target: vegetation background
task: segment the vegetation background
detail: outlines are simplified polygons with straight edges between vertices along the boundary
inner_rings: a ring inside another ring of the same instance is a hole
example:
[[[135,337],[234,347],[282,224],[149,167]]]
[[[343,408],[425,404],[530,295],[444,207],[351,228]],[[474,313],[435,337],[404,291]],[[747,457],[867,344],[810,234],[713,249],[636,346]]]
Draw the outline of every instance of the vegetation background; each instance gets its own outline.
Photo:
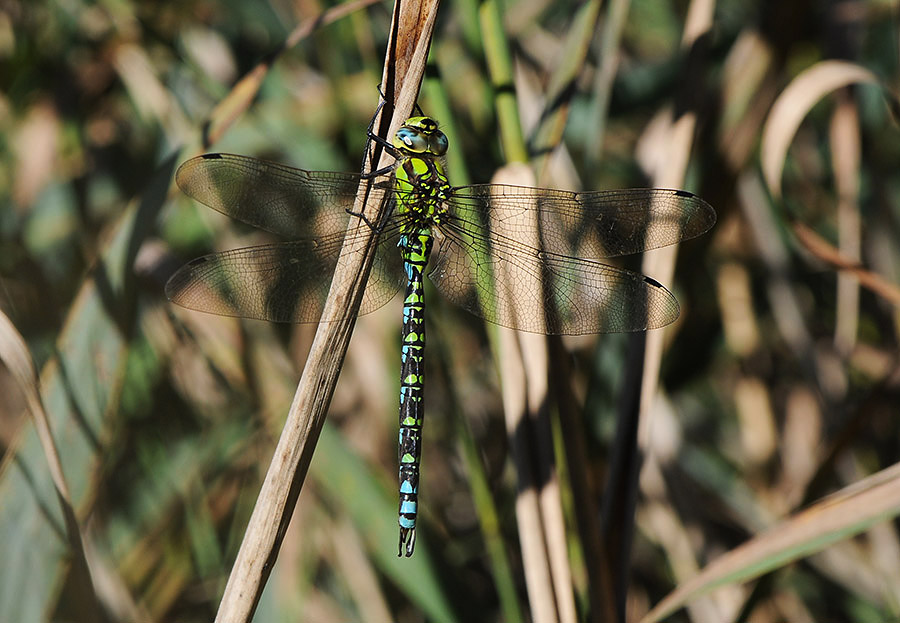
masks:
[[[640,476],[614,473],[617,427],[636,382],[625,373],[631,336],[609,335],[564,339],[566,372],[548,404],[566,527],[567,583],[552,585],[559,620],[604,620],[590,566],[597,560],[576,511],[600,518],[603,542],[611,544],[609,493],[634,480],[639,486],[630,560],[600,565],[629,621],[639,621],[674,588],[672,614],[658,610],[645,621],[882,622],[900,619],[900,540],[897,533],[900,385],[898,353],[900,249],[900,133],[891,115],[900,55],[897,5],[883,0],[828,2],[562,2],[510,0],[501,4],[444,3],[419,104],[442,122],[451,140],[450,173],[454,183],[485,182],[512,156],[500,128],[511,114],[497,103],[511,96],[541,185],[590,190],[653,185],[674,163],[659,155],[678,119],[692,119],[684,187],[705,197],[720,215],[712,233],[683,245],[671,287],[682,304],[682,318],[666,330],[658,394],[635,441],[644,459]],[[253,155],[309,169],[357,171],[375,106],[391,7],[372,3],[317,24],[327,5],[283,0],[1,1],[0,10],[0,307],[8,319],[0,338],[0,621],[205,621],[212,620],[316,326],[273,326],[175,309],[163,296],[163,284],[178,265],[205,252],[255,244],[264,237],[185,198],[173,185],[174,168],[212,139],[210,150]],[[519,544],[517,489],[489,328],[428,292],[430,325],[421,537],[413,559],[396,559],[396,408],[399,361],[399,300],[359,320],[307,481],[255,619],[261,621],[544,621]],[[40,410],[18,334],[39,371],[41,395],[67,486],[61,489],[48,446],[40,444]],[[512,83],[496,80],[496,46],[512,52]],[[238,79],[249,74],[251,101],[228,109]],[[281,47],[297,24],[316,26],[295,45]],[[500,9],[503,39],[487,27],[490,7]],[[575,430],[554,418],[574,401]]]

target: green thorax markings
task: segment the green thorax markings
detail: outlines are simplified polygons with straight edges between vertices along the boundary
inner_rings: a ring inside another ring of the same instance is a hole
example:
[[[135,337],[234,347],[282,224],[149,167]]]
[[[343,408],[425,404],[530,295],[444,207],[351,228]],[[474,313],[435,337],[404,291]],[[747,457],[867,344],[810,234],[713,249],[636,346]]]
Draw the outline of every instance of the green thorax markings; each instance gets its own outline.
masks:
[[[439,223],[445,209],[441,203],[450,197],[451,189],[441,161],[448,148],[448,139],[432,118],[423,116],[409,118],[397,132],[393,140],[393,145],[400,153],[394,174],[398,214],[400,218],[402,233],[409,235],[419,234],[429,236],[431,225]]]

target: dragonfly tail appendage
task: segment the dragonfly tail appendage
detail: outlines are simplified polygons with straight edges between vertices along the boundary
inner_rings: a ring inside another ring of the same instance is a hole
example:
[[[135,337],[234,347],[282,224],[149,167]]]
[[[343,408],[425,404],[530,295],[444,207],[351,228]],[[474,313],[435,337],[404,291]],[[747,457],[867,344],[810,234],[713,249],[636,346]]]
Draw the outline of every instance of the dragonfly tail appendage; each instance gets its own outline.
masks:
[[[412,556],[415,544],[415,528],[406,528],[400,527],[400,537],[399,542],[398,557],[402,557],[404,554],[404,546],[406,558]]]

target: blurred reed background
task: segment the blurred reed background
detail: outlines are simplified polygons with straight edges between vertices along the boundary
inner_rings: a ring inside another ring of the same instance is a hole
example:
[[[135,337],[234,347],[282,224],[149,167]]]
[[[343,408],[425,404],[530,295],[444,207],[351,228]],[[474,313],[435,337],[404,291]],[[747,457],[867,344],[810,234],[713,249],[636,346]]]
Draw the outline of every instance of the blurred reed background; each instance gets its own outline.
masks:
[[[549,617],[528,584],[516,519],[516,483],[489,334],[492,330],[429,290],[429,343],[420,540],[412,560],[396,559],[396,448],[400,299],[358,321],[322,436],[256,621],[603,621],[624,604],[619,620],[642,620],[879,623],[900,619],[899,496],[895,464],[900,456],[898,320],[900,261],[900,135],[891,115],[899,59],[897,6],[889,2],[562,2],[510,0],[500,5],[462,1],[442,5],[420,104],[450,135],[449,174],[455,184],[487,182],[503,163],[516,159],[505,125],[514,120],[542,186],[591,190],[667,184],[699,193],[716,208],[720,221],[708,235],[682,245],[671,286],[683,315],[663,336],[659,392],[639,424],[640,478],[630,558],[600,562],[575,514],[601,517],[601,552],[612,545],[608,491],[626,485],[629,475],[609,478],[623,398],[640,389],[627,370],[629,335],[564,338],[566,376],[555,379],[548,412],[572,409],[574,420],[551,426],[566,528],[567,573],[554,576]],[[362,2],[336,14],[320,3],[252,0],[101,3],[4,0],[0,6],[0,304],[8,320],[0,339],[0,621],[211,621],[316,328],[217,317],[174,308],[163,296],[163,283],[179,264],[207,252],[255,244],[269,239],[187,199],[172,184],[176,164],[204,150],[240,153],[316,170],[359,171],[367,126],[376,106],[391,7]],[[511,51],[511,84],[496,79],[495,50]],[[40,422],[42,403],[58,453],[58,468]],[[30,379],[28,353],[40,374],[41,402]]]

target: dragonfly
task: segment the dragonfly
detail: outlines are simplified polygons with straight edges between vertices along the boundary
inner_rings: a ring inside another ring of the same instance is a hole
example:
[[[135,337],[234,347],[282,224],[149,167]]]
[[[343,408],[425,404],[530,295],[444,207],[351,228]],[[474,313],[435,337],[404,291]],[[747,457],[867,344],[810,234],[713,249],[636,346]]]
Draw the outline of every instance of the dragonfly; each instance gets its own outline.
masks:
[[[701,235],[715,224],[715,210],[701,198],[684,190],[636,189],[577,192],[496,184],[451,186],[442,163],[450,143],[434,118],[414,115],[401,126],[390,142],[369,130],[369,139],[381,145],[394,159],[388,167],[370,174],[310,171],[239,155],[216,153],[198,156],[182,164],[175,175],[178,186],[190,197],[230,217],[280,236],[284,241],[204,255],[180,268],[165,285],[169,300],[184,307],[214,314],[279,322],[318,323],[341,253],[358,253],[372,232],[347,233],[350,218],[362,218],[378,233],[373,264],[358,314],[367,314],[385,305],[404,285],[399,423],[399,556],[414,554],[424,411],[425,273],[443,297],[490,323],[521,331],[545,334],[577,334],[642,331],[666,326],[680,315],[675,297],[657,280],[600,261],[670,245]],[[360,192],[369,192],[368,201],[380,201],[386,218],[376,225],[351,210]]]

